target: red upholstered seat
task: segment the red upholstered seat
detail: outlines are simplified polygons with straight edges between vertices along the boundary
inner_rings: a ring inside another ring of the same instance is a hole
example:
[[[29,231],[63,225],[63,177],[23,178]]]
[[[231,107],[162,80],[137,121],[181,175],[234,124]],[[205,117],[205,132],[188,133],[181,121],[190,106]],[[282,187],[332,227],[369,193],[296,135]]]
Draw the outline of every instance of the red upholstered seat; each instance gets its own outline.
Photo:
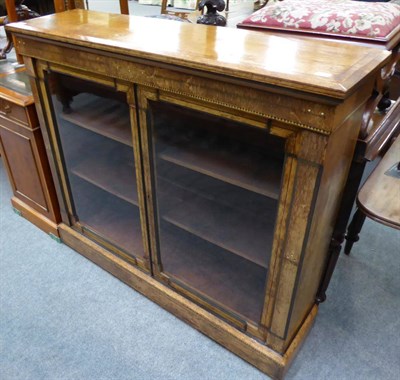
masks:
[[[241,27],[261,28],[276,30],[280,30],[333,35],[347,37],[381,40],[387,41],[400,32],[400,6],[392,3],[376,3],[351,1],[291,0],[287,0],[273,4],[268,5],[254,13],[237,26]]]

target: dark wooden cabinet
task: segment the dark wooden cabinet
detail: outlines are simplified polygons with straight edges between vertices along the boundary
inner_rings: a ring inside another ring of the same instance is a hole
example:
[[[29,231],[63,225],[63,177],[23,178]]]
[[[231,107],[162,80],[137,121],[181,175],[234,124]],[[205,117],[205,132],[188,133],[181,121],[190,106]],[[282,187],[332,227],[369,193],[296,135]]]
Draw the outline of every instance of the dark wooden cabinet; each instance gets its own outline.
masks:
[[[63,241],[123,281],[273,377],[281,378],[313,323],[318,308],[316,296],[329,256],[328,250],[339,205],[351,162],[363,115],[377,76],[389,57],[388,52],[331,42],[287,39],[240,30],[231,30],[167,21],[76,10],[10,27],[35,85],[35,93],[52,163],[62,214],[59,230]],[[148,39],[155,27],[160,28],[157,39]],[[237,46],[233,51],[229,45],[233,40]]]
[[[16,71],[0,77],[0,150],[14,195],[11,200],[13,207],[27,219],[46,232],[58,237],[57,225],[60,220],[59,208],[43,140],[29,83],[29,78],[24,71]]]

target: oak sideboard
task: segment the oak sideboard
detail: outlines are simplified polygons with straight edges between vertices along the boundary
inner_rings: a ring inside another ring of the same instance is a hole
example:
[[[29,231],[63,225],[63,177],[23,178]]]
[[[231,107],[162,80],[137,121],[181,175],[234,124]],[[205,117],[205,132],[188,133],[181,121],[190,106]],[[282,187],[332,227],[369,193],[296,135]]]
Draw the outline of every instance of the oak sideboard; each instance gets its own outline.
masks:
[[[62,216],[59,232],[64,242],[135,289],[274,378],[281,378],[312,325],[318,309],[316,296],[328,259],[328,250],[337,213],[361,124],[389,53],[381,50],[332,42],[268,36],[251,31],[228,29],[157,19],[75,10],[7,26],[12,33],[31,78],[57,190]]]

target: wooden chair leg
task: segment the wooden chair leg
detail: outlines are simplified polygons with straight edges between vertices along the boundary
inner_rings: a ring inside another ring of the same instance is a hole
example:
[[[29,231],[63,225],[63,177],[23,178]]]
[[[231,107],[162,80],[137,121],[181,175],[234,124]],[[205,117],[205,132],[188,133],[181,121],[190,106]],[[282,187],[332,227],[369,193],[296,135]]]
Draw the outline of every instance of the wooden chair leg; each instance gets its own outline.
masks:
[[[8,36],[7,42],[5,46],[0,50],[0,59],[2,60],[7,58],[7,54],[12,50],[13,46],[13,42],[12,38]]]
[[[119,1],[120,5],[120,13],[122,14],[129,15],[129,11],[128,0],[121,0]]]
[[[350,169],[345,188],[341,202],[335,227],[333,235],[334,239],[339,243],[339,251],[344,240],[347,228],[348,228],[353,206],[355,203],[357,196],[358,190],[362,182],[362,180],[367,161],[366,160],[358,161],[353,160]]]
[[[317,293],[316,297],[316,301],[318,304],[324,302],[326,299],[326,292],[331,279],[335,268],[337,263],[341,248],[341,244],[342,242],[340,238],[338,239],[333,236],[330,244],[328,249],[329,255],[327,266],[326,266],[324,275],[321,282],[320,287]]]
[[[335,268],[342,246],[344,240],[347,227],[351,214],[352,208],[356,199],[358,191],[363,175],[366,164],[366,160],[359,161],[353,160],[350,169],[349,174],[345,188],[335,227],[329,248],[329,259],[316,298],[317,304],[326,301],[326,292]]]
[[[358,208],[348,228],[348,230],[346,236],[346,241],[344,250],[345,254],[349,255],[352,248],[353,244],[359,240],[359,234],[361,230],[364,223],[366,217],[364,213],[359,209]]]

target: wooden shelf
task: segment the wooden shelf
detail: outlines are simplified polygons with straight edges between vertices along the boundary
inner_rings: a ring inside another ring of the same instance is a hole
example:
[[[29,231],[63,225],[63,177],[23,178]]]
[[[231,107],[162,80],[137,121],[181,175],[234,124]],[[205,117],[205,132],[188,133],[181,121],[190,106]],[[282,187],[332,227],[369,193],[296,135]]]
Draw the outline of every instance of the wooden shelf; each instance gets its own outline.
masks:
[[[261,266],[266,267],[269,260],[267,254],[272,243],[275,216],[276,212],[276,202],[265,198],[265,208],[270,210],[271,216],[268,220],[263,220],[252,215],[201,196],[187,189],[174,185],[167,180],[159,178],[158,182],[160,211],[162,218],[180,228],[231,252],[249,260]],[[135,176],[135,167],[119,162],[109,154],[103,156],[89,156],[77,164],[71,171],[76,176],[104,190],[133,205],[138,206],[138,201]]]
[[[71,181],[76,210],[81,224],[97,234],[113,245],[134,256],[143,256],[144,249],[143,247],[139,208],[124,201],[79,178],[72,178]]]
[[[125,104],[112,99],[104,98],[95,95],[83,93],[75,96],[71,105],[72,113],[59,113],[60,117],[74,124],[129,146],[132,146],[132,139],[129,112],[129,107]]]
[[[183,231],[164,222],[161,226],[161,251],[164,270],[167,274],[177,279],[198,292],[206,295],[223,308],[233,311],[259,324],[264,301],[264,290],[267,273],[267,269],[253,263],[248,260],[241,258]]]
[[[190,146],[176,145],[167,147],[159,153],[159,157],[164,160],[189,169],[266,196],[275,199],[279,198],[282,169],[283,165],[281,161],[272,159],[266,159],[261,162],[259,157],[248,152],[245,156],[229,154],[223,151],[202,149],[195,146]]]
[[[108,158],[104,158],[100,156],[89,156],[73,167],[71,171],[73,174],[110,193],[138,207],[138,202],[136,178],[135,168],[133,164],[129,164],[124,162],[119,162],[111,156]]]
[[[276,211],[276,202],[265,198],[265,208],[269,208],[271,213],[270,218],[258,218],[253,215],[249,214],[200,196],[188,190],[175,186],[167,180],[159,178],[157,182],[160,194],[159,201],[160,212],[163,219],[176,226],[205,240],[253,262],[267,269],[269,258],[269,254],[272,244]]]
[[[157,170],[158,178],[171,182],[173,185],[196,194],[202,197],[253,216],[260,219],[265,218],[270,218],[272,214],[276,214],[277,201],[268,197],[262,195],[242,188],[214,178],[209,176],[201,175],[197,172],[185,168],[163,160],[157,160]]]

